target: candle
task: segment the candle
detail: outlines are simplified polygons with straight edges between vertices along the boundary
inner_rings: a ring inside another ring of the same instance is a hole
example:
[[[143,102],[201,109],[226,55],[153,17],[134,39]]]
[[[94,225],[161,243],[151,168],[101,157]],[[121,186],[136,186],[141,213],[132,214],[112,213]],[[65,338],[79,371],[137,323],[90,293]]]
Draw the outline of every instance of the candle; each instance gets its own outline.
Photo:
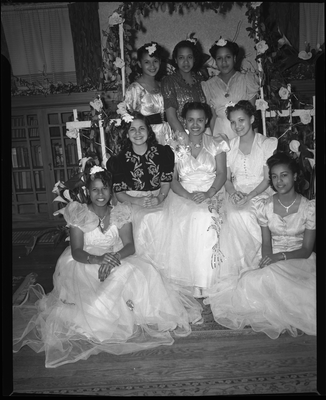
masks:
[[[121,52],[121,58],[124,62],[124,51],[123,32],[123,23],[120,23],[119,26],[119,41]],[[125,92],[125,67],[124,65],[121,69],[122,79],[122,94],[124,98]]]
[[[81,160],[82,158],[82,153],[80,137],[79,130],[78,131],[78,135],[76,140],[77,144],[77,150],[78,156],[78,160]],[[78,118],[77,109],[74,109],[73,112],[74,117],[74,121],[78,121]]]

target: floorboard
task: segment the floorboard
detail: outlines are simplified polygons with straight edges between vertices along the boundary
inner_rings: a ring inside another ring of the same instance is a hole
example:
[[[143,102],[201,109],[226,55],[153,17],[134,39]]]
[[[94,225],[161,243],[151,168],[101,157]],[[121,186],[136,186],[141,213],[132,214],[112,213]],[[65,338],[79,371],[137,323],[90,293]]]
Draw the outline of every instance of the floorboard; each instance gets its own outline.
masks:
[[[38,394],[49,395],[92,395],[115,396],[190,396],[280,394],[317,394],[317,364],[316,337],[304,335],[294,338],[285,332],[274,341],[262,333],[256,333],[249,329],[242,331],[217,330],[195,331],[187,338],[176,338],[173,346],[163,346],[140,352],[118,356],[102,353],[92,356],[88,360],[49,369],[44,367],[44,353],[37,354],[28,347],[23,348],[13,356],[13,396]],[[13,254],[13,276],[25,276],[32,272],[38,274],[38,281],[48,293],[52,288],[52,277],[57,259],[68,243],[63,243],[58,246],[52,245],[39,245],[27,257],[24,246],[15,246]]]

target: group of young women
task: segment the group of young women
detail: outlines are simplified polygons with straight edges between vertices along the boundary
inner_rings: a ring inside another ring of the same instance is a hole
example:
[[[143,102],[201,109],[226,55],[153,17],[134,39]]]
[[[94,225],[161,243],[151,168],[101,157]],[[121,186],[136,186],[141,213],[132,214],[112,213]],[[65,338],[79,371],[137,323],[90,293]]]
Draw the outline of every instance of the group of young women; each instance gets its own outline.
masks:
[[[46,367],[53,367],[87,358],[102,351],[118,354],[174,343],[171,334],[185,336],[191,333],[190,324],[202,323],[202,307],[196,298],[204,298],[204,304],[210,304],[215,321],[231,329],[240,329],[247,325],[276,339],[285,329],[295,336],[301,333],[316,335],[316,287],[314,242],[315,238],[315,201],[306,199],[295,190],[298,174],[297,165],[288,155],[277,152],[277,139],[267,137],[255,132],[255,112],[254,101],[259,87],[254,74],[235,71],[238,45],[223,39],[216,41],[210,51],[220,71],[219,75],[206,81],[194,71],[200,61],[192,38],[178,43],[173,52],[176,72],[163,78],[161,82],[154,80],[161,66],[161,47],[154,42],[142,46],[137,52],[141,75],[128,88],[124,99],[130,122],[121,121],[120,153],[110,158],[106,168],[91,167],[87,181],[88,204],[72,202],[65,208],[64,215],[71,232],[71,243],[58,260],[54,276],[54,290],[47,295],[38,283],[31,287],[24,303],[14,309],[14,352],[26,344],[36,351],[46,351]],[[114,194],[118,203],[111,201]]]

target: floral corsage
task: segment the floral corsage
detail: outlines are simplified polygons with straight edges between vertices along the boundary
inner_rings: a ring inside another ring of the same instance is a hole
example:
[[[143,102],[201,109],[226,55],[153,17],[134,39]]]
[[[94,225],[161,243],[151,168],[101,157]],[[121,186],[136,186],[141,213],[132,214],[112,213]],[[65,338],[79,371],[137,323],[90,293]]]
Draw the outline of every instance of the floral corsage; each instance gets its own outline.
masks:
[[[175,154],[176,158],[181,160],[182,159],[188,155],[191,154],[191,149],[189,143],[189,139],[188,135],[184,132],[177,131],[172,134],[172,137],[168,140],[167,144],[171,147]]]

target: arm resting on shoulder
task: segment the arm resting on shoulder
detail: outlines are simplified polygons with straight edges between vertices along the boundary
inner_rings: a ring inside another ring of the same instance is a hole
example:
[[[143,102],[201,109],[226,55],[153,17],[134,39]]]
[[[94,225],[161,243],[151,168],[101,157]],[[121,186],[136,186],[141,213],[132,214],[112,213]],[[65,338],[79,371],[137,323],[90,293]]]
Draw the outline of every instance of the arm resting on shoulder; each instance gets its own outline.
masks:
[[[214,109],[214,108],[211,107],[212,115],[212,117],[210,121],[210,126],[212,134],[213,136],[215,123],[217,117],[216,113]]]
[[[185,132],[185,129],[177,117],[176,109],[174,107],[170,107],[166,109],[166,114],[167,120],[173,131],[176,132],[176,131]]]

